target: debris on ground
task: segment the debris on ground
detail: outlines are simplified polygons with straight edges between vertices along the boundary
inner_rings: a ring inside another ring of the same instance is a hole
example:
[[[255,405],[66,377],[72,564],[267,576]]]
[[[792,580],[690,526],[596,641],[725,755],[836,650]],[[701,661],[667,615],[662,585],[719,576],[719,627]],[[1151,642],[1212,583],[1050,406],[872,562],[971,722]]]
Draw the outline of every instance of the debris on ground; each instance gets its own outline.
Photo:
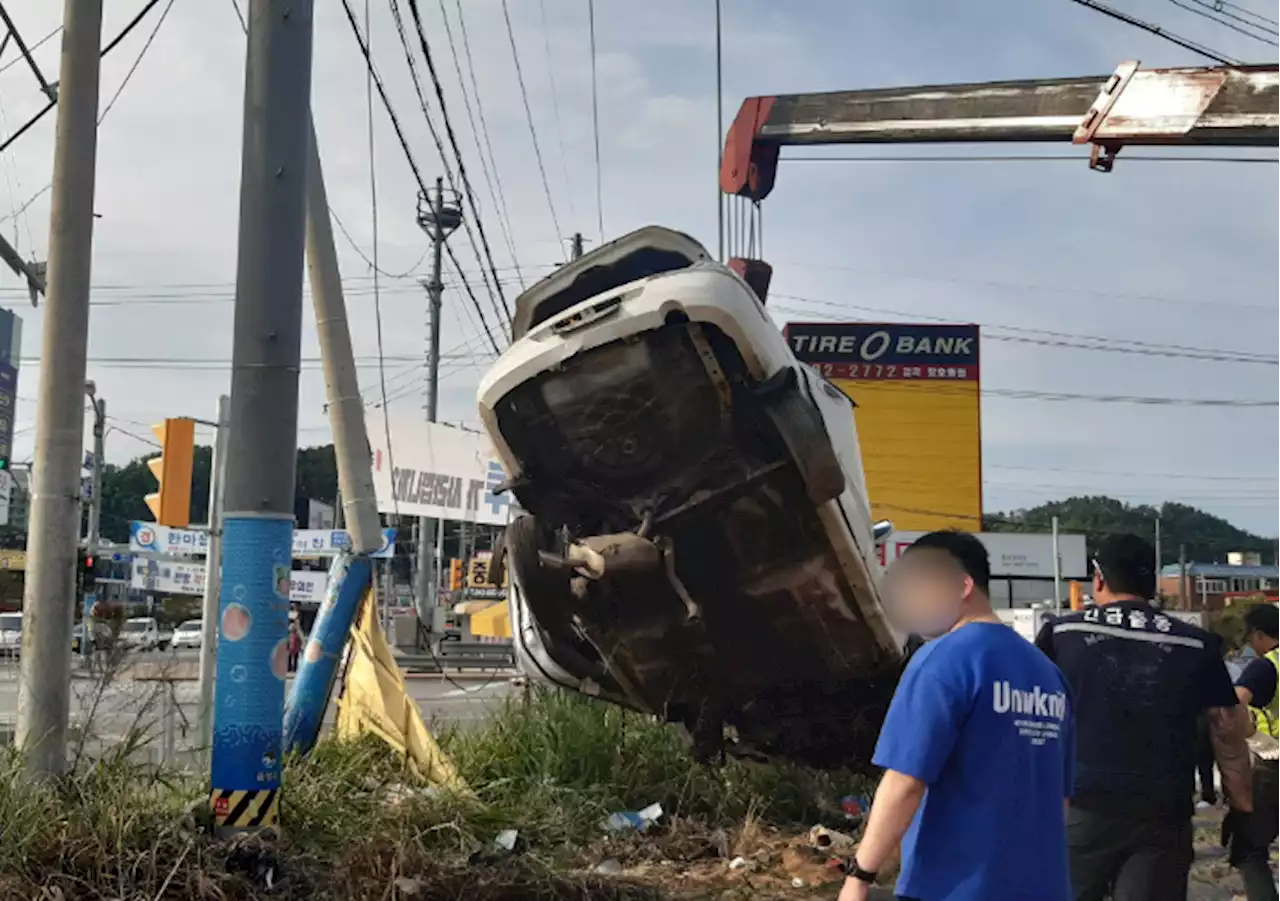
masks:
[[[638,811],[613,812],[604,822],[603,827],[607,832],[617,832],[630,829],[643,833],[661,818],[663,811],[661,803],[655,803]]]

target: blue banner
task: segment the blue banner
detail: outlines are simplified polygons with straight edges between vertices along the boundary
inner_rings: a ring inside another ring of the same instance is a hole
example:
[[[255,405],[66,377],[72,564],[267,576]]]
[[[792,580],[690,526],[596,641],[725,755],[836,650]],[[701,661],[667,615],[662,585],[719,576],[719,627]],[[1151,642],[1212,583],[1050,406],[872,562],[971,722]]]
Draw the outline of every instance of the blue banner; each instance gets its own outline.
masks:
[[[287,666],[287,645],[293,516],[277,518],[227,516],[223,525],[222,576],[219,609],[213,730],[211,787],[216,791],[247,791],[276,789],[280,785],[282,724]]]
[[[317,740],[345,643],[361,601],[372,580],[372,563],[369,556],[343,556],[336,557],[330,569],[328,588],[302,655],[285,714],[285,749],[306,754]]]

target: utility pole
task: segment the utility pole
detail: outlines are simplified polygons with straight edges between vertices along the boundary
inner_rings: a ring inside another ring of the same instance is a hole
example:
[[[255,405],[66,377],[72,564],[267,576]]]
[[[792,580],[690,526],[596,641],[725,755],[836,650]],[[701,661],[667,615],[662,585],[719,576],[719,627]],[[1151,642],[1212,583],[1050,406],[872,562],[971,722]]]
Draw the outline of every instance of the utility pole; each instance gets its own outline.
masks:
[[[572,237],[571,248],[571,260],[577,260],[584,254],[584,240],[583,236],[580,232],[576,232]]]
[[[1179,609],[1184,610],[1188,610],[1188,578],[1186,554],[1186,548],[1185,544],[1179,544]]]
[[[105,399],[96,397],[96,384],[92,381],[85,381],[85,389],[90,401],[94,415],[93,435],[94,444],[91,462],[91,494],[87,520],[86,539],[86,554],[91,557],[96,555],[100,541],[100,524],[102,504],[102,472],[104,452],[105,420]]]
[[[443,249],[449,235],[462,224],[462,208],[456,192],[444,192],[443,179],[437,178],[434,192],[419,196],[418,223],[432,241],[432,276],[426,283],[429,304],[428,385],[426,411],[427,422],[437,422],[439,387],[440,328],[443,286],[441,278]],[[418,614],[421,622],[431,623],[431,608],[435,601],[433,589],[436,583],[433,562],[437,520],[420,516],[418,526],[417,559],[415,591]]]
[[[287,636],[292,545],[308,161],[313,30],[313,0],[252,0],[249,7],[230,426],[227,449],[213,730],[211,745],[211,803],[216,831],[223,833],[276,825],[279,820],[285,683],[284,656],[278,652]]]
[[[215,438],[210,469],[207,522],[208,528],[208,546],[206,558],[206,577],[202,607],[202,620],[199,670],[198,748],[202,754],[207,754],[211,746],[212,737],[214,680],[216,671],[216,645],[218,634],[219,597],[221,588],[222,537],[227,441],[230,425],[230,398],[224,394],[218,400]]]
[[[29,527],[29,563],[24,593],[24,616],[16,741],[25,750],[27,769],[37,777],[59,777],[66,768],[66,734],[69,714],[71,646],[76,590],[76,564],[83,443],[83,404],[88,329],[102,18],[102,0],[65,0],[49,239],[48,290],[44,321],[35,442],[40,454],[33,473]]]
[[[1163,565],[1162,550],[1161,518],[1160,511],[1157,511],[1155,522],[1154,542],[1155,554],[1155,565],[1157,589],[1157,600],[1159,599],[1161,583],[1161,574]]]
[[[1061,572],[1061,558],[1059,550],[1059,522],[1058,517],[1054,516],[1051,521],[1052,525],[1053,576],[1054,586],[1054,610],[1055,616],[1062,616]]]

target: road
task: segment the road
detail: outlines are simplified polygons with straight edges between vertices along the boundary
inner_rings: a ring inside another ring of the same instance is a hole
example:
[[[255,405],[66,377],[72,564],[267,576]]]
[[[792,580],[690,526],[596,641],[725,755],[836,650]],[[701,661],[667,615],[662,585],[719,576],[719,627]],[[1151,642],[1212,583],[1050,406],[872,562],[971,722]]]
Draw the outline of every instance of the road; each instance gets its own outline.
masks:
[[[78,730],[88,722],[93,751],[121,743],[131,734],[143,733],[154,738],[154,755],[159,755],[166,707],[165,696],[172,685],[175,748],[182,750],[194,748],[199,698],[198,683],[192,679],[169,682],[124,677],[105,684],[98,679],[77,677],[72,681],[72,725]],[[405,680],[410,695],[418,705],[428,725],[467,727],[483,721],[502,700],[516,693],[506,673],[492,674],[468,674],[466,678],[456,677],[451,680],[438,676],[416,677]],[[16,720],[19,668],[14,662],[0,662],[0,727],[12,726]],[[182,669],[189,672],[198,660],[198,651],[138,653],[130,658],[142,665],[151,664],[158,670]],[[326,715],[326,728],[331,727],[335,708],[331,703]]]

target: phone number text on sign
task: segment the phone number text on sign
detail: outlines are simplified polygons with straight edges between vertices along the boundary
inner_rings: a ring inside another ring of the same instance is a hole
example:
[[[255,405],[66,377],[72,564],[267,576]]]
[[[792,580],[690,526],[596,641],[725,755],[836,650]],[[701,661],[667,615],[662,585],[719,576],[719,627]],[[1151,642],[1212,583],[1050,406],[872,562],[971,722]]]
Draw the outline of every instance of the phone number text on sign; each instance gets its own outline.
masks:
[[[976,381],[978,377],[977,367],[961,366],[906,366],[894,364],[846,363],[820,363],[813,364],[820,374],[829,379],[864,380],[927,380]]]

